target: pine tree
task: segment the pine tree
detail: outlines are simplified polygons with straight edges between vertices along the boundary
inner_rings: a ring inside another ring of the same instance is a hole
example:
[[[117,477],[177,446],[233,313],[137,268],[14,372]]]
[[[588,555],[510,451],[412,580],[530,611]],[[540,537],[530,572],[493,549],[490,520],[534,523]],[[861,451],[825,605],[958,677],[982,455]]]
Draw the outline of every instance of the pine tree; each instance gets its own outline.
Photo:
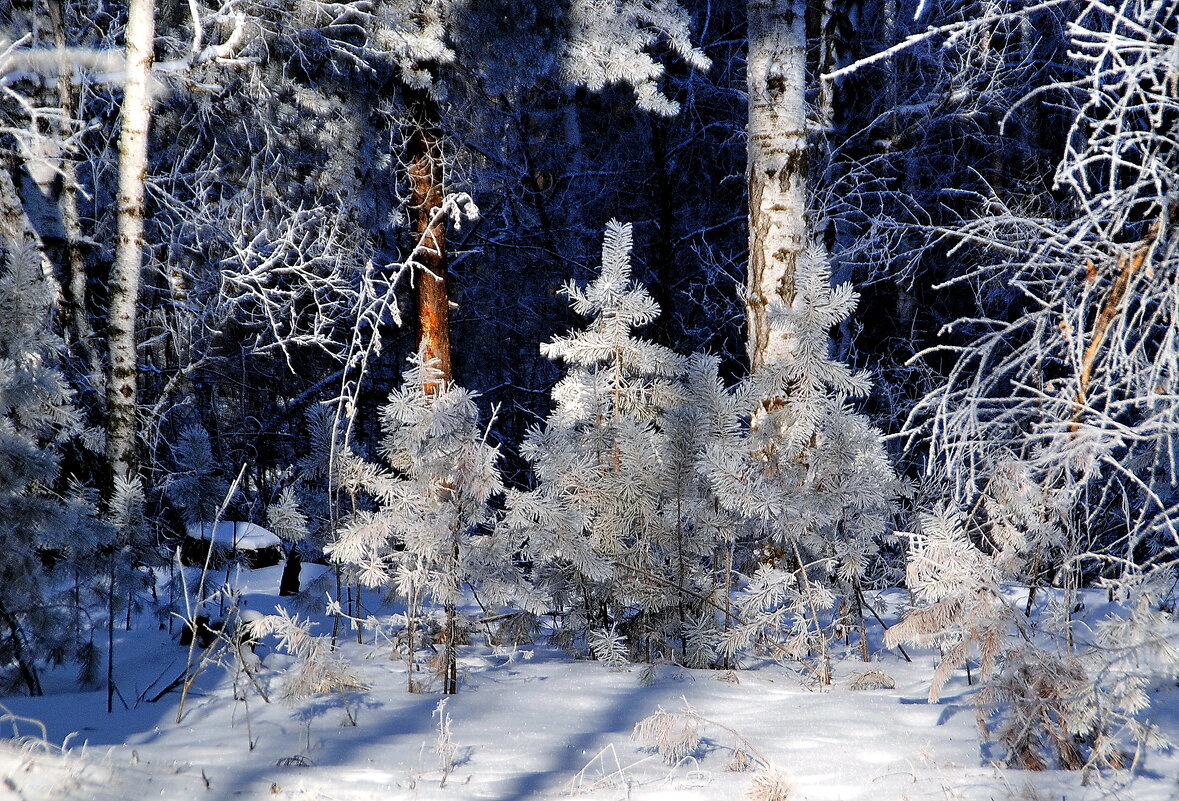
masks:
[[[151,589],[155,579],[154,574],[143,569],[155,567],[160,562],[145,514],[145,495],[142,481],[137,475],[129,479],[116,475],[107,508],[105,536],[99,542],[98,553],[105,561],[104,591],[107,616],[107,712],[113,712],[113,700],[116,689],[114,674],[114,633],[119,612],[125,614],[126,626],[130,630],[133,613],[139,609],[142,595]]]
[[[720,641],[732,622],[731,597],[733,556],[736,542],[744,527],[741,516],[724,507],[701,464],[710,448],[723,443],[736,433],[739,419],[737,396],[728,390],[720,376],[720,359],[697,353],[688,357],[679,384],[682,399],[664,416],[663,427],[666,437],[663,450],[664,497],[662,504],[665,537],[662,546],[665,579],[674,585],[676,608],[667,610],[674,618],[674,625],[664,624],[667,637],[678,640],[681,662],[688,667],[711,667],[721,654]]]
[[[229,484],[217,474],[217,467],[212,448],[212,443],[206,430],[197,424],[183,428],[173,450],[175,469],[165,482],[165,491],[168,497],[178,508],[185,525],[190,527],[211,526],[216,522],[217,512],[225,505]],[[213,537],[210,529],[210,542]]]
[[[497,464],[498,450],[486,442],[473,394],[443,379],[433,365],[415,358],[403,375],[402,387],[391,395],[382,415],[383,436],[380,449],[389,467],[364,466],[360,486],[375,501],[375,509],[358,509],[344,519],[335,539],[325,550],[335,562],[351,566],[364,586],[392,588],[406,603],[406,655],[410,690],[419,689],[414,676],[417,650],[422,643],[429,604],[442,608],[444,620],[436,638],[443,646],[437,669],[446,694],[457,692],[458,605],[464,600],[464,586],[475,587],[486,601],[505,602],[514,596],[519,580],[508,539],[483,529],[490,520],[489,501],[503,490]]]
[[[296,658],[296,665],[288,671],[281,689],[284,700],[293,701],[315,695],[335,692],[342,695],[367,689],[367,685],[351,663],[336,652],[329,637],[312,634],[313,622],[291,615],[279,606],[275,615],[259,615],[255,613],[242,616],[242,624],[249,627],[248,636],[253,639],[273,635],[278,639],[276,648]]]
[[[279,594],[283,596],[299,594],[300,589],[300,573],[302,557],[300,545],[306,541],[309,535],[309,522],[306,515],[301,511],[293,488],[287,487],[282,492],[277,502],[269,506],[267,513],[268,527],[287,544],[284,568],[280,583]]]
[[[631,282],[631,226],[611,221],[605,232],[600,275],[583,288],[570,284],[566,289],[575,312],[589,320],[586,329],[557,337],[541,347],[545,356],[565,362],[569,373],[552,389],[556,407],[544,424],[528,433],[522,451],[532,464],[537,483],[535,490],[509,492],[504,524],[525,540],[524,555],[533,562],[534,576],[565,623],[557,635],[566,646],[581,645],[615,660],[624,641],[633,658],[668,658],[678,649],[680,660],[699,665],[711,661],[712,617],[704,608],[724,608],[713,595],[718,583],[710,568],[717,542],[733,535],[726,516],[718,512],[695,468],[702,445],[726,416],[709,404],[724,403],[715,360],[700,356],[687,361],[669,349],[634,336],[634,329],[652,323],[660,309],[645,289]]]
[[[647,581],[655,554],[649,549],[655,529],[663,528],[658,501],[662,490],[660,454],[662,435],[654,421],[679,399],[675,382],[682,360],[668,349],[631,336],[634,328],[654,321],[659,311],[647,291],[631,284],[629,255],[632,243],[630,226],[611,221],[604,237],[600,275],[583,289],[571,284],[565,288],[575,312],[590,319],[588,329],[557,337],[540,348],[545,356],[565,361],[570,371],[551,391],[556,407],[543,426],[529,432],[521,451],[532,464],[538,487],[531,492],[509,492],[505,523],[525,540],[524,555],[532,562],[536,577],[550,597],[553,609],[565,616],[563,635],[568,645],[597,629],[599,641],[643,612],[663,608],[671,599],[667,589]]]
[[[915,607],[902,622],[888,629],[886,640],[891,646],[902,642],[939,645],[944,654],[933,676],[929,693],[930,703],[937,701],[952,672],[976,654],[982,678],[989,678],[996,670],[1009,630],[1018,625],[1014,609],[1004,596],[1001,586],[1011,575],[1000,552],[986,554],[964,534],[962,516],[947,507],[941,507],[933,513],[921,516],[919,529],[911,534],[906,584],[913,596]]]
[[[664,74],[664,68],[647,51],[658,40],[694,69],[707,71],[710,60],[691,42],[685,13],[675,0],[645,0],[639,3],[628,0],[577,0],[569,5],[567,24],[568,31],[562,68],[563,76],[569,83],[586,85],[591,91],[599,91],[609,84],[625,84],[633,87],[637,106],[668,117],[679,112],[679,104],[665,96],[656,82]]]
[[[63,501],[53,491],[60,477],[60,446],[80,428],[63,375],[55,364],[61,345],[51,326],[53,293],[42,273],[39,257],[31,245],[1,240],[3,265],[0,275],[0,391],[0,551],[5,555],[0,561],[0,660],[6,685],[22,685],[31,694],[41,694],[39,667],[49,658],[63,659],[80,644],[68,605],[54,602],[60,583],[68,585],[73,556],[89,556],[95,544],[94,508],[81,493]]]
[[[298,462],[294,487],[300,513],[306,518],[307,534],[301,541],[300,559],[306,556],[317,557],[337,538],[343,521],[350,516],[372,508],[366,488],[380,470],[358,454],[354,443],[350,441],[346,422],[339,413],[339,403],[314,406],[309,412],[306,420],[310,445],[305,455]],[[360,618],[358,566],[353,563],[334,559],[334,572],[319,579],[312,591],[333,595],[334,622],[331,637],[333,643],[337,642],[343,617]],[[358,640],[362,635],[358,623]]]
[[[826,254],[815,245],[802,252],[795,276],[795,296],[791,305],[771,303],[769,321],[788,345],[778,359],[761,366],[733,391],[740,417],[726,426],[726,438],[707,447],[703,466],[723,507],[745,518],[748,537],[762,545],[762,563],[741,603],[741,623],[724,646],[731,654],[766,637],[782,652],[798,660],[817,652],[816,676],[823,682],[830,681],[827,644],[839,616],[858,605],[859,589],[882,537],[886,536],[892,504],[902,489],[884,451],[879,431],[848,405],[850,400],[865,396],[871,384],[863,372],[855,372],[830,356],[829,330],[843,322],[855,308],[856,295],[848,284],[832,288]]]

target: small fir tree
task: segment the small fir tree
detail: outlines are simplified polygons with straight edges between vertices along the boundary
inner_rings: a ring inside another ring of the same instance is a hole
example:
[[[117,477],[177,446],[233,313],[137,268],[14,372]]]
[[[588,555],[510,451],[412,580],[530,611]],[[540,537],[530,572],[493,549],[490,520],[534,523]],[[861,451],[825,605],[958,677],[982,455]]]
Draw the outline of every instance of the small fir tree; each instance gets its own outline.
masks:
[[[879,431],[851,408],[848,401],[865,396],[871,386],[867,376],[832,358],[829,331],[848,319],[858,298],[848,283],[832,288],[826,254],[814,245],[799,260],[793,305],[772,304],[769,315],[775,335],[785,340],[784,357],[757,370],[732,392],[737,416],[721,429],[724,438],[707,446],[702,465],[722,506],[746,520],[746,534],[758,548],[759,565],[740,603],[741,624],[732,630],[723,648],[731,654],[767,639],[777,651],[801,660],[818,653],[815,676],[824,683],[830,680],[827,642],[837,630],[840,618],[858,606],[860,585],[882,538],[886,536],[893,502],[902,489],[885,454]]]
[[[1001,584],[1012,577],[1002,550],[987,554],[970,541],[964,530],[961,516],[948,507],[941,507],[933,513],[921,516],[919,529],[909,535],[910,543],[906,583],[913,597],[914,607],[902,621],[888,630],[885,641],[891,645],[907,642],[941,647],[943,655],[931,682],[928,701],[936,703],[945,684],[955,669],[964,665],[971,656],[976,656],[982,677],[986,679],[995,671],[1009,631],[1019,625],[1013,608],[1002,592]]]
[[[113,700],[116,689],[113,669],[114,655],[114,633],[119,613],[125,615],[125,628],[131,629],[133,613],[141,610],[144,596],[152,590],[155,578],[149,569],[161,563],[144,511],[145,495],[141,479],[137,476],[127,479],[116,475],[106,514],[108,525],[98,547],[98,553],[106,563],[104,592],[107,617],[107,712],[113,711]]]
[[[367,689],[367,684],[351,663],[336,652],[329,637],[315,635],[312,631],[314,624],[309,620],[290,615],[280,606],[274,615],[248,615],[249,621],[243,619],[240,625],[249,628],[243,634],[253,641],[270,635],[277,638],[276,649],[296,658],[296,663],[286,674],[281,690],[281,697],[292,702],[314,695],[338,693],[342,696]]]
[[[716,357],[695,353],[688,358],[680,381],[681,403],[670,409],[663,423],[667,435],[664,455],[666,494],[663,507],[670,578],[675,580],[677,605],[674,611],[674,627],[666,627],[669,635],[678,639],[681,662],[688,667],[708,667],[723,655],[719,644],[733,620],[731,601],[734,550],[743,526],[742,518],[722,505],[700,464],[709,448],[736,434],[737,397],[726,388],[719,374],[720,362]]]
[[[79,574],[86,583],[94,574],[85,565],[97,544],[98,524],[86,493],[76,492],[64,501],[52,491],[59,480],[60,446],[79,430],[79,420],[63,375],[55,363],[62,345],[53,333],[52,314],[53,293],[41,270],[40,259],[31,245],[0,239],[0,421],[0,592],[0,675],[9,689],[22,686],[32,695],[41,694],[40,669],[45,662],[79,656],[93,666],[94,650],[77,629],[79,596],[75,593],[74,606],[58,601],[58,592]]]
[[[299,506],[307,518],[308,534],[302,541],[301,556],[307,553],[328,555],[328,545],[338,540],[343,526],[352,524],[377,508],[369,488],[381,479],[381,467],[361,456],[350,434],[346,418],[338,399],[332,403],[313,407],[307,418],[311,447],[299,463],[295,485]],[[349,618],[353,621],[358,642],[362,640],[364,614],[362,589],[366,584],[359,572],[364,568],[360,563],[328,558],[335,569],[307,588],[309,595],[335,594],[332,607],[335,611],[331,641],[338,642],[342,620]]]
[[[166,481],[166,495],[179,510],[185,526],[212,525],[220,508],[225,504],[229,485],[218,473],[209,433],[199,425],[192,425],[184,428],[173,448],[175,469]]]
[[[480,427],[474,394],[441,379],[435,368],[415,358],[403,376],[403,386],[392,394],[382,414],[383,434],[381,450],[389,468],[358,464],[361,487],[375,501],[375,509],[360,509],[344,518],[336,539],[325,549],[334,561],[351,566],[366,587],[392,587],[406,603],[406,653],[411,691],[417,689],[414,672],[429,603],[442,608],[444,621],[437,638],[443,646],[437,667],[446,693],[457,692],[458,605],[463,601],[465,584],[480,590],[483,600],[504,603],[513,597],[520,582],[509,540],[485,526],[490,520],[489,501],[503,490],[497,465],[498,450],[486,442],[486,430]]]
[[[714,547],[726,525],[696,474],[695,463],[712,419],[723,420],[723,415],[710,414],[706,401],[719,399],[715,360],[699,357],[689,362],[669,349],[634,336],[634,329],[654,321],[660,309],[644,288],[632,284],[630,272],[631,226],[611,221],[605,232],[600,275],[585,287],[567,286],[574,311],[590,321],[585,329],[561,336],[542,346],[545,356],[563,361],[570,370],[552,391],[556,407],[544,424],[528,433],[522,451],[532,464],[537,483],[533,491],[509,491],[504,524],[524,541],[523,553],[533,564],[535,578],[564,624],[558,634],[566,646],[587,645],[599,656],[608,642],[611,661],[616,661],[624,641],[633,655],[649,660],[679,650],[679,659],[700,665],[709,661],[709,637],[713,628],[700,608],[711,603],[715,582],[709,566]]]
[[[1041,631],[1016,608],[1010,588],[1023,569],[1010,548],[980,548],[967,536],[963,516],[945,507],[921,517],[921,527],[911,537],[907,582],[915,604],[902,621],[888,630],[885,640],[892,645],[903,642],[942,647],[943,656],[932,678],[929,699],[936,702],[954,670],[976,656],[982,686],[974,699],[983,736],[1000,747],[1002,761],[1024,770],[1130,768],[1146,745],[1157,746],[1164,742],[1148,718],[1154,689],[1172,684],[1179,671],[1179,651],[1168,639],[1171,615],[1159,609],[1159,601],[1169,592],[1173,582],[1157,575],[1145,575],[1122,610],[1093,625],[1091,636],[1066,637],[1057,626],[1073,612],[1067,609]]]
[[[283,490],[277,502],[268,507],[267,520],[269,528],[282,539],[286,546],[284,568],[280,582],[280,596],[297,595],[300,590],[300,576],[302,556],[299,546],[308,538],[309,526],[307,516],[301,511],[294,491],[290,486]]]

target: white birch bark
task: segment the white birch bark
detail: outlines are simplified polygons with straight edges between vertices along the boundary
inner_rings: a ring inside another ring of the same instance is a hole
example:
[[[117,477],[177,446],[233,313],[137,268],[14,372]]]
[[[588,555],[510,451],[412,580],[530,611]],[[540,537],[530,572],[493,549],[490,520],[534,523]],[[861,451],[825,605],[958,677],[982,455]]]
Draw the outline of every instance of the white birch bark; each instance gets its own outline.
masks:
[[[151,70],[154,36],[154,0],[130,0],[125,38],[127,57],[119,148],[119,173],[116,252],[110,283],[108,343],[109,355],[107,390],[107,455],[113,475],[125,478],[131,474],[134,466],[137,405],[137,367],[136,326],[142,264],[145,182],[147,163],[147,141],[151,109]]]
[[[792,346],[783,335],[770,331],[768,316],[769,304],[776,298],[789,305],[793,301],[796,264],[808,241],[806,114],[805,101],[806,73],[806,43],[805,0],[748,0],[748,54],[747,77],[748,104],[749,266],[746,289],[747,347],[752,369],[781,360]]]

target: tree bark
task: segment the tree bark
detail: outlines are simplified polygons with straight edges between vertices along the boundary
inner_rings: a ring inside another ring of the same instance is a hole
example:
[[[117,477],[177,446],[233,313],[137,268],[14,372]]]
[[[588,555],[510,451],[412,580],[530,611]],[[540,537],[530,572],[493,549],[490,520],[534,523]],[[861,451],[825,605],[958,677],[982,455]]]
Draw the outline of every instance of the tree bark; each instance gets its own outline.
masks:
[[[11,246],[27,245],[33,249],[41,263],[44,277],[48,280],[53,280],[52,268],[48,265],[41,240],[25,211],[19,192],[12,176],[11,166],[6,159],[0,159],[0,240],[6,239]]]
[[[424,93],[415,93],[410,100],[412,128],[408,142],[408,169],[415,215],[415,260],[420,267],[417,273],[419,313],[418,352],[425,363],[432,363],[441,382],[451,382],[452,372],[449,321],[449,295],[447,282],[446,217],[444,210],[444,173],[441,147],[440,112],[436,102]],[[455,694],[457,690],[456,620],[458,611],[452,601],[444,605],[446,640],[444,644],[442,674],[445,694]],[[409,630],[410,686],[413,691],[413,663],[414,631],[411,623]],[[438,393],[441,383],[428,381],[423,388],[427,394]],[[455,544],[453,568],[457,570],[457,544]],[[437,492],[448,493],[453,490],[439,488]]]
[[[749,0],[747,7],[748,43],[747,84],[748,98],[747,159],[749,195],[749,265],[746,290],[747,348],[752,370],[783,359],[793,345],[785,337],[769,331],[768,308],[775,299],[789,305],[794,300],[796,265],[808,242],[806,107],[806,0]]]
[[[2,603],[0,603],[0,616],[7,625],[13,653],[13,658],[16,662],[18,670],[31,696],[42,696],[43,692],[36,669],[35,663],[26,658],[24,644],[23,633],[15,617],[7,612]]]
[[[439,109],[435,101],[422,93],[411,97],[412,128],[407,145],[408,170],[414,211],[415,261],[419,266],[418,275],[419,330],[418,347],[423,359],[433,363],[443,381],[452,381],[451,352],[449,330],[449,295],[447,282],[446,219],[443,209],[444,192]],[[427,391],[434,391],[437,385],[427,385]]]
[[[60,191],[57,200],[64,240],[60,270],[62,274],[63,300],[60,316],[64,335],[73,347],[79,348],[89,371],[97,368],[97,359],[91,342],[92,332],[87,314],[87,277],[81,245],[81,224],[78,203],[78,185],[75,159],[69,154],[63,154],[58,166],[61,172]],[[63,61],[58,71],[57,82],[58,99],[65,118],[72,122],[75,114],[75,95],[72,78],[72,66]],[[63,53],[70,44],[67,34],[66,8],[64,0],[48,0],[46,5],[53,30],[54,46]],[[63,127],[58,133],[63,139],[73,133]]]
[[[107,383],[107,457],[112,476],[127,477],[134,471],[137,409],[137,371],[136,324],[141,281],[148,135],[151,112],[150,81],[154,36],[154,0],[130,0],[126,33],[126,72],[119,147],[116,253],[110,281],[108,336],[109,359]]]

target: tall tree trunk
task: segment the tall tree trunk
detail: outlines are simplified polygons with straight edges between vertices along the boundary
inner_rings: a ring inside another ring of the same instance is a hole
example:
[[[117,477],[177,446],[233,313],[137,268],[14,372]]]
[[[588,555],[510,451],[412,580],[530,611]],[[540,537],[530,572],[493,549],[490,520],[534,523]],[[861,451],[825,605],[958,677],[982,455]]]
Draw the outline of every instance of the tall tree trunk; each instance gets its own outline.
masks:
[[[119,167],[116,252],[110,282],[108,337],[109,357],[107,388],[107,456],[112,476],[127,477],[134,471],[137,403],[137,367],[136,326],[143,256],[144,206],[148,135],[151,113],[150,81],[154,36],[154,0],[130,0],[126,33],[126,70],[119,148]]]
[[[447,281],[446,220],[443,210],[443,166],[438,104],[422,92],[411,96],[410,105],[412,129],[407,144],[408,168],[415,218],[414,225],[416,261],[420,266],[417,276],[419,312],[419,350],[427,361],[434,361],[444,382],[452,379],[449,321],[449,297]]]
[[[27,215],[18,190],[12,176],[11,165],[7,159],[0,159],[0,240],[7,240],[7,243],[0,241],[1,247],[26,245],[34,250],[41,263],[44,277],[48,280],[53,280],[52,270],[45,256],[41,240]]]
[[[64,247],[60,268],[62,274],[63,300],[60,316],[64,336],[72,348],[78,348],[88,371],[97,369],[97,359],[93,351],[92,333],[86,307],[87,277],[81,246],[82,235],[78,201],[78,188],[76,162],[70,154],[63,154],[58,166],[61,172],[60,192],[57,199],[61,225],[64,235]],[[64,127],[73,124],[75,109],[75,96],[71,66],[63,62],[57,75],[57,88],[58,100],[66,122],[58,133],[63,139],[73,132]],[[67,10],[64,0],[48,0],[46,5],[53,30],[54,46],[63,52],[70,44],[67,34]]]
[[[747,159],[749,194],[749,267],[746,286],[747,346],[752,370],[782,359],[792,346],[784,336],[771,334],[768,317],[769,304],[776,299],[788,304],[794,299],[796,265],[808,242],[806,105],[806,0],[749,0],[747,83],[748,98]]]
[[[442,381],[449,382],[453,377],[452,372],[449,321],[449,295],[447,282],[446,219],[444,212],[444,175],[440,126],[440,112],[436,102],[424,93],[415,93],[410,100],[412,130],[408,142],[408,160],[414,212],[415,258],[420,267],[417,275],[419,314],[419,352],[424,360],[433,363]],[[444,605],[446,641],[444,645],[442,672],[444,695],[457,693],[456,606],[452,601]],[[414,634],[411,626],[408,645],[412,669]],[[438,383],[427,383],[424,388],[429,395],[440,390]],[[458,545],[456,540],[451,568],[457,574]],[[440,487],[436,491],[446,500],[454,488]],[[410,670],[411,691],[413,677]]]

